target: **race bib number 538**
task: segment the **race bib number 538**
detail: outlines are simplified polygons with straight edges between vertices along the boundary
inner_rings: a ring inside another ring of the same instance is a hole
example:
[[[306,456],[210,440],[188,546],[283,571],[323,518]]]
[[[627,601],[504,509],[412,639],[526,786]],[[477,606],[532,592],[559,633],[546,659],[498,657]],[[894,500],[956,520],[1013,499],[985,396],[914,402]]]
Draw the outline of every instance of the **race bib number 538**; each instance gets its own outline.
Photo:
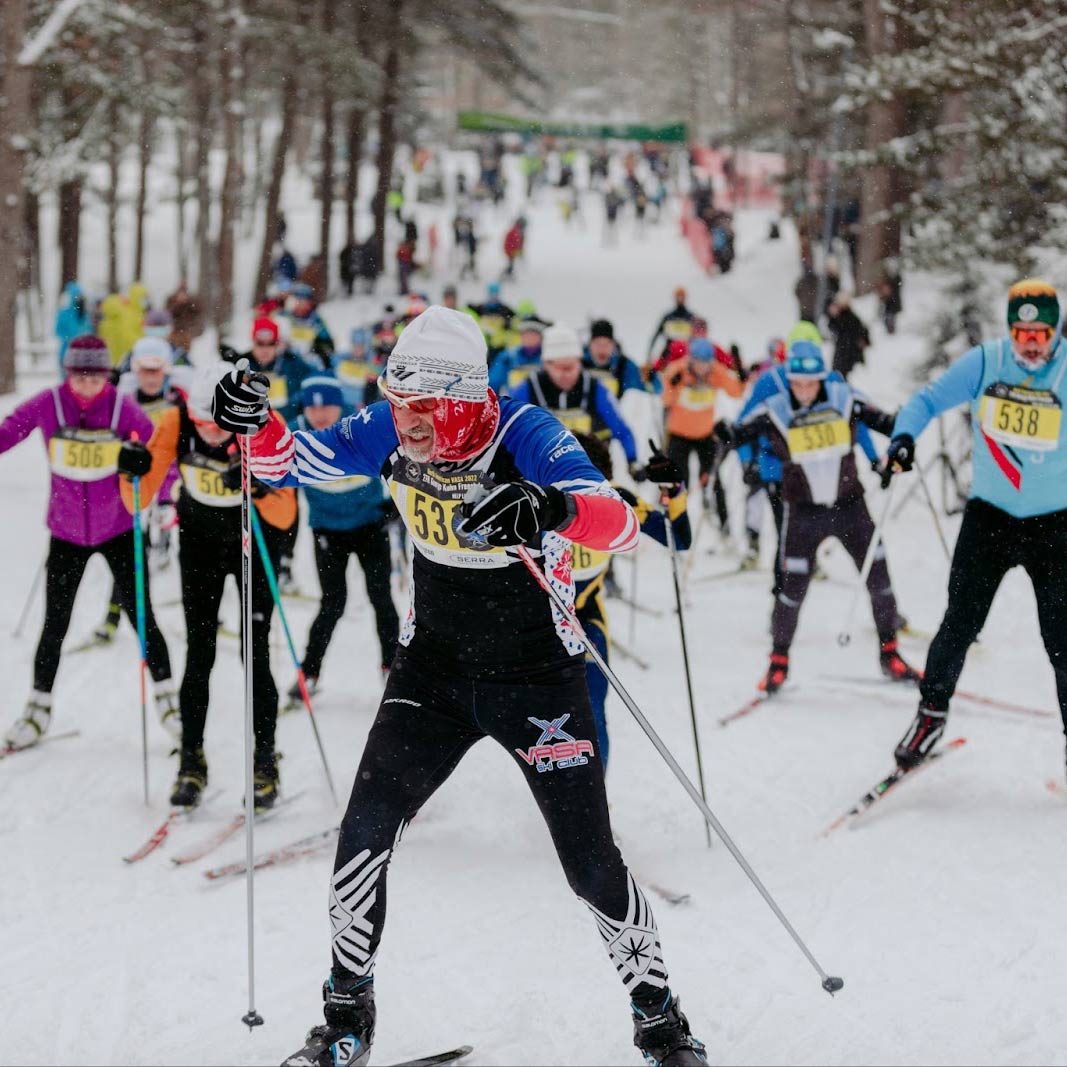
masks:
[[[1052,392],[996,383],[982,397],[981,410],[981,423],[984,431],[992,438],[1005,445],[1035,451],[1049,451],[1058,447],[1062,420],[1062,410],[1059,399]]]

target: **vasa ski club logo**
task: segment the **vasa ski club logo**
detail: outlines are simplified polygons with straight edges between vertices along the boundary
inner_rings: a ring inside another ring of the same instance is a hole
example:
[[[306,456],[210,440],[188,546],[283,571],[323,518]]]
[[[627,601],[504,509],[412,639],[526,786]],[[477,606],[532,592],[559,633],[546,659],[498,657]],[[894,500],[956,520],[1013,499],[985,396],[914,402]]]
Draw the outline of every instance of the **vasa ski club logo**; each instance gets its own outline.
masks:
[[[538,773],[587,765],[594,752],[592,741],[576,739],[562,728],[571,716],[567,714],[550,721],[529,716],[528,721],[540,730],[541,734],[536,744],[524,749],[514,750],[528,766],[535,767]]]

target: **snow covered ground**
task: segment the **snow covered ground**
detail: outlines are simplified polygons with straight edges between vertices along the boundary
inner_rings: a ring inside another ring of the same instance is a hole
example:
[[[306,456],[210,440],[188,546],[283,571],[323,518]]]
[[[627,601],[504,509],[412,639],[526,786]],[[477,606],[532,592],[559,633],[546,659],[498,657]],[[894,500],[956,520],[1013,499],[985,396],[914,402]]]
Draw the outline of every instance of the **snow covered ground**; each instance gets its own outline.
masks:
[[[912,691],[828,684],[826,673],[877,676],[876,638],[864,603],[849,648],[836,644],[850,603],[852,567],[839,547],[824,562],[831,580],[813,585],[793,653],[793,689],[774,704],[722,730],[716,720],[752,695],[768,651],[769,573],[701,584],[726,562],[697,547],[687,620],[711,804],[826,969],[845,978],[845,990],[832,1000],[721,844],[707,850],[699,815],[615,696],[609,699],[613,741],[609,788],[617,834],[637,876],[692,897],[676,908],[653,896],[672,983],[714,1063],[1067,1063],[1062,964],[1067,949],[1061,894],[1066,803],[1044,787],[1065,770],[1058,718],[1034,720],[957,704],[946,736],[967,736],[967,748],[905,787],[852,831],[821,839],[819,832],[892,766],[892,749],[915,709]],[[54,728],[82,734],[0,764],[0,1063],[277,1064],[320,1016],[319,986],[329,964],[328,852],[256,877],[257,1005],[267,1024],[249,1035],[239,1021],[246,1008],[245,884],[207,885],[198,866],[172,869],[165,849],[129,869],[121,861],[162,818],[174,769],[168,738],[150,722],[152,809],[142,803],[136,639],[126,624],[113,648],[65,658],[57,683]],[[390,871],[390,913],[377,972],[379,1027],[374,1059],[381,1064],[468,1041],[478,1064],[636,1064],[627,1005],[586,909],[568,891],[542,824],[508,756],[490,743],[477,746],[408,832]],[[599,208],[590,200],[585,227],[565,227],[548,192],[531,210],[527,261],[504,296],[531,296],[546,316],[578,323],[609,315],[626,348],[640,356],[675,284],[684,284],[721,341],[737,340],[750,357],[793,323],[796,253],[791,240],[766,242],[766,216],[742,214],[735,273],[706,279],[693,264],[673,222],[602,245]],[[5,722],[21,710],[42,610],[36,602],[21,638],[10,637],[43,552],[47,478],[43,452],[36,439],[0,459],[0,551],[6,563],[0,619]],[[637,556],[638,598],[662,616],[638,615],[635,642],[650,670],[616,658],[616,669],[684,765],[694,764],[667,556],[651,542]],[[355,575],[350,606],[325,663],[318,715],[337,780],[350,782],[379,696],[372,618]],[[1054,710],[1057,704],[1026,578],[1010,574],[962,678],[964,687]],[[191,843],[236,810],[241,792],[241,674],[235,644],[221,638],[206,742],[213,786],[225,791],[173,844]],[[889,559],[902,609],[916,628],[934,630],[942,614],[947,566],[919,496],[888,524]],[[303,714],[279,721],[282,787],[303,797],[257,831],[257,847],[274,846],[337,823]],[[890,409],[906,395],[933,289],[912,284],[899,335],[877,340],[857,380]],[[95,559],[76,605],[71,641],[88,633],[102,615],[110,577]],[[178,671],[184,654],[174,571],[156,574],[152,590]],[[341,337],[373,306],[366,300],[327,304],[323,314]],[[299,576],[306,589],[316,589],[307,532],[301,534]],[[301,648],[314,605],[286,604]],[[629,611],[611,604],[616,636],[631,640]],[[274,666],[285,687],[293,674],[280,642]],[[211,858],[219,863],[244,854],[236,840]],[[289,203],[290,231],[314,216]],[[486,269],[500,260],[496,238],[486,246]],[[428,286],[435,297],[450,274],[441,270]],[[632,564],[621,561],[620,581],[633,585]],[[921,666],[923,644],[907,646]]]

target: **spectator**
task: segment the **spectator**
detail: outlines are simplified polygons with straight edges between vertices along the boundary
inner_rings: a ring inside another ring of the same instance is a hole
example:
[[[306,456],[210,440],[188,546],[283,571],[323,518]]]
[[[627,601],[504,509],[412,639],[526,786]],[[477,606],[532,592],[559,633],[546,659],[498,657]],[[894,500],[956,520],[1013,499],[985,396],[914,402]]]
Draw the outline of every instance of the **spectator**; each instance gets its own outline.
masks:
[[[204,331],[204,314],[202,302],[198,295],[190,294],[188,290],[188,284],[184,279],[176,290],[166,301],[166,309],[172,317],[173,323],[170,340],[173,347],[188,352],[194,339]]]
[[[851,308],[849,293],[839,292],[828,308],[828,324],[834,339],[833,369],[847,379],[857,363],[864,362],[864,353],[870,342],[870,336],[866,326]]]
[[[799,318],[804,321],[816,322],[818,318],[817,308],[819,281],[810,263],[806,262],[803,267],[802,275],[796,283],[794,291],[799,307]]]
[[[91,334],[93,330],[85,296],[78,282],[70,281],[66,285],[60,299],[55,326],[55,333],[59,343],[58,355],[61,371],[66,350],[70,342],[74,337]]]
[[[882,317],[887,333],[891,335],[895,333],[896,319],[902,310],[902,281],[896,264],[889,260],[884,267],[883,276],[879,284],[878,290],[881,303]]]

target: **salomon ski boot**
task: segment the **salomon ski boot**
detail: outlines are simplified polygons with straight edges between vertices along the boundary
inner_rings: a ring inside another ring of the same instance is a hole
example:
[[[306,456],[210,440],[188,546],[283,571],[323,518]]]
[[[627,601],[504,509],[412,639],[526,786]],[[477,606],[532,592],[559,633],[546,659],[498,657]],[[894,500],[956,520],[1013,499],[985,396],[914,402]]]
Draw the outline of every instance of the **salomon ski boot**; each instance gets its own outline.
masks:
[[[198,803],[208,780],[208,770],[202,746],[194,749],[182,749],[178,774],[170,798],[171,806],[189,808],[195,807]]]
[[[897,639],[893,637],[882,641],[880,647],[880,666],[883,674],[892,681],[915,683],[921,682],[921,674],[904,660],[899,653]]]
[[[895,759],[898,766],[905,771],[910,771],[920,764],[930,753],[942,736],[946,724],[948,708],[939,709],[920,702],[915,718],[909,729],[895,749]]]
[[[646,1062],[651,1067],[705,1067],[708,1063],[704,1044],[692,1036],[687,1018],[681,1013],[678,998],[672,997],[668,990],[665,999],[659,1009],[650,1011],[634,1002],[632,1008],[635,1029],[634,1044],[642,1053]]]
[[[154,697],[158,716],[162,726],[171,737],[180,742],[181,738],[181,720],[178,696],[173,681],[169,679],[164,679],[156,684]]]
[[[286,1058],[281,1067],[355,1067],[368,1063],[374,1035],[375,1015],[373,979],[350,976],[340,979],[331,975],[323,985],[325,1025],[315,1026],[308,1032],[304,1048]]]
[[[277,799],[279,778],[276,756],[273,748],[269,750],[257,749],[254,759],[253,799],[255,812],[265,811],[273,807]]]

